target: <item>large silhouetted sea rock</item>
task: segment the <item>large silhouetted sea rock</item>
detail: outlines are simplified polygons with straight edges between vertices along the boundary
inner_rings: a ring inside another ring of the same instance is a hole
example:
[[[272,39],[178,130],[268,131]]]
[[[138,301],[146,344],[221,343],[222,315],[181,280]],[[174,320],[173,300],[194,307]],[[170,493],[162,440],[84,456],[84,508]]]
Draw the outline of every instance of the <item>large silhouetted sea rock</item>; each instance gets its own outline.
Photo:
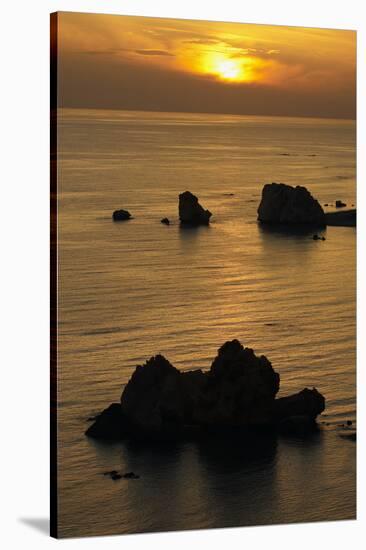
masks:
[[[305,224],[317,226],[326,226],[325,214],[320,204],[305,187],[299,186],[293,187],[289,185],[281,183],[271,183],[264,186],[262,192],[262,196],[260,204],[258,208],[258,220],[263,223],[280,224]]]
[[[178,439],[186,435],[202,435],[207,433],[233,431],[263,427],[275,429],[286,427],[286,423],[293,427],[314,424],[316,418],[325,408],[325,398],[316,390],[305,389],[292,396],[276,399],[280,383],[279,375],[265,356],[257,356],[252,349],[246,348],[236,339],[222,345],[209,371],[178,371],[162,354],[151,358],[145,364],[137,366],[121,396],[121,405],[113,404],[99,415],[94,424],[85,432],[92,437],[103,437],[107,439],[117,439],[126,435],[134,439],[157,440]]]
[[[212,214],[209,210],[205,210],[200,204],[197,197],[189,191],[185,191],[185,192],[179,195],[179,218],[181,223],[193,226],[204,225],[208,225],[210,218]]]

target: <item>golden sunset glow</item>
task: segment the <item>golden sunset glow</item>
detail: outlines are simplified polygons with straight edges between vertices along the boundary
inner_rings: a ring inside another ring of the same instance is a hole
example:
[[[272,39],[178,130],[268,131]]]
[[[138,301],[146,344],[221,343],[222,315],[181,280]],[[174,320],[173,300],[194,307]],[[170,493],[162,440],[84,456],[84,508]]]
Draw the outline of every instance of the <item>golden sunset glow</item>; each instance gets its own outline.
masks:
[[[211,75],[221,80],[233,83],[247,83],[261,81],[263,77],[263,72],[264,62],[258,59],[248,56],[244,58],[234,58],[230,52],[226,53],[223,52],[204,53],[198,66],[192,65],[191,70],[206,75]]]
[[[270,114],[353,118],[355,114],[355,92],[356,34],[352,31],[197,21],[71,13],[61,13],[59,38],[60,62],[67,76],[60,96],[64,105],[83,105],[127,109],[215,112],[219,109],[223,112],[247,114]]]
[[[244,75],[241,67],[239,63],[229,59],[225,59],[220,60],[220,59],[216,61],[213,68],[215,73],[216,73],[221,77],[225,79],[232,80],[242,80]]]
[[[245,72],[243,63],[237,60],[231,59],[220,53],[212,53],[214,54],[209,54],[204,57],[202,63],[201,70],[203,74],[207,73],[218,77],[224,80],[241,82],[245,80]]]

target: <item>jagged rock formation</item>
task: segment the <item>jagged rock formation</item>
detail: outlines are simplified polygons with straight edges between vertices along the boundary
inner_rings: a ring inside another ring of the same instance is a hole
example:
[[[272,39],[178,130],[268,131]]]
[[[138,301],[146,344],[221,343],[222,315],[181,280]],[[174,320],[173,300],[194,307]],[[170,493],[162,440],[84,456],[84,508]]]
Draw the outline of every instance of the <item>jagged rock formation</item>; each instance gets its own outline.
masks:
[[[294,187],[281,183],[273,183],[267,184],[263,187],[261,201],[258,210],[258,220],[263,223],[282,224],[305,224],[317,226],[326,226],[325,214],[320,204],[310,193],[305,187],[298,186]]]
[[[325,408],[325,398],[316,390],[305,389],[297,394],[283,398],[275,399],[280,383],[279,374],[275,372],[269,360],[264,356],[256,356],[252,349],[243,347],[237,339],[225,343],[219,350],[209,371],[179,371],[166,359],[160,355],[151,358],[143,365],[137,366],[121,397],[121,404],[114,404],[100,414],[93,425],[85,433],[92,437],[103,437],[107,439],[118,439],[127,435],[133,438],[151,439],[155,440],[176,439],[188,434],[200,434],[211,432],[263,427],[283,427],[288,423],[313,425],[316,418]]]
[[[210,218],[212,214],[209,210],[205,210],[199,203],[198,199],[195,195],[188,191],[186,191],[179,195],[179,217],[181,224],[185,224],[193,226],[204,225],[208,225]]]

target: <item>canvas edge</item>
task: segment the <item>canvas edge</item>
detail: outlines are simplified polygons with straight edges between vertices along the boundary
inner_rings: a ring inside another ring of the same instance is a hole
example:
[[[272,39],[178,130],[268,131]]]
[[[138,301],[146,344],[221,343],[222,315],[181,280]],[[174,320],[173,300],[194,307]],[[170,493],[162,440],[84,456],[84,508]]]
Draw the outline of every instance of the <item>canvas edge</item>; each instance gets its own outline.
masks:
[[[58,349],[57,326],[57,244],[57,109],[58,45],[58,13],[50,13],[50,536],[58,539],[58,478],[57,474],[58,468],[57,423],[58,416],[57,409],[58,404],[57,393],[58,388],[57,373],[57,355]]]

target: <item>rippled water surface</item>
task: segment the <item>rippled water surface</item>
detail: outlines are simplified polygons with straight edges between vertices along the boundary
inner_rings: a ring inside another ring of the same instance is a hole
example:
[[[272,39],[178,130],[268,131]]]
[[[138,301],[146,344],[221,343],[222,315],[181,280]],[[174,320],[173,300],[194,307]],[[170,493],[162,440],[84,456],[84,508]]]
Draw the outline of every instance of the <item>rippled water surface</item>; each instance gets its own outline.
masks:
[[[291,235],[262,228],[255,219],[263,183],[275,181],[304,185],[325,205],[341,199],[350,206],[355,204],[355,123],[348,121],[238,116],[105,111],[65,110],[59,116],[59,405],[59,535],[73,536],[355,518],[355,443],[343,437],[338,425],[349,419],[355,422],[355,228],[329,227],[324,233],[327,241],[313,241],[310,234]],[[187,443],[164,449],[134,447],[124,443],[109,445],[86,439],[87,418],[118,399],[135,366],[159,351],[179,369],[208,368],[220,344],[234,337],[268,357],[281,377],[281,395],[315,385],[326,397],[327,405],[321,431],[308,440],[277,438],[220,445]],[[178,194],[187,189],[198,195],[202,204],[213,212],[211,227],[181,229],[178,224]],[[139,472],[141,479],[115,482],[102,475],[108,468]],[[112,223],[111,214],[117,208],[129,209],[135,219],[122,223]],[[165,215],[173,222],[168,227],[159,222]]]

